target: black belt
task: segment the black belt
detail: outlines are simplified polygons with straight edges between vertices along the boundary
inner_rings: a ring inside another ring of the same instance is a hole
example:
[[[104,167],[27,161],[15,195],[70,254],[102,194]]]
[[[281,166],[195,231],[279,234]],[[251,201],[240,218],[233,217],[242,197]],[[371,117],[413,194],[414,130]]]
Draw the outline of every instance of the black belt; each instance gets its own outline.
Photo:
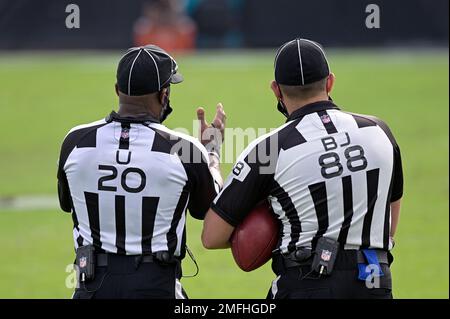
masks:
[[[102,267],[106,267],[110,263],[110,259],[111,257],[115,259],[118,258],[128,259],[131,260],[137,265],[144,263],[153,263],[155,260],[153,256],[151,255],[120,255],[114,254],[114,255],[106,253],[98,253],[100,254],[96,254],[96,256],[97,266]]]
[[[379,250],[375,250],[375,251],[377,255],[378,262],[381,264],[389,264],[389,260],[388,253],[387,251]],[[357,256],[356,254],[357,259],[357,263],[365,263],[367,262],[365,257],[362,251],[357,251]]]
[[[339,269],[344,270],[353,269],[357,268],[357,263],[367,263],[366,259],[362,251],[358,250],[339,250],[335,266],[335,269]],[[300,262],[296,260],[292,259],[287,256],[281,254],[273,255],[273,263],[272,267],[276,274],[282,269],[287,269],[299,267],[310,267],[312,263],[313,259],[313,254],[307,259]],[[380,264],[386,264],[390,265],[391,261],[389,255],[390,255],[388,251],[380,250],[375,250],[377,255],[378,260]]]

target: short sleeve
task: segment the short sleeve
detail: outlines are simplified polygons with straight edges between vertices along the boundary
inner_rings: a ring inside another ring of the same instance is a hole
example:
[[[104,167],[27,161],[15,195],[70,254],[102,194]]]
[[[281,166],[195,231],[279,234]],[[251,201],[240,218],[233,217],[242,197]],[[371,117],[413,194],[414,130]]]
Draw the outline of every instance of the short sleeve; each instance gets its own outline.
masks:
[[[204,219],[205,216],[214,198],[217,194],[214,178],[210,172],[208,154],[204,146],[197,140],[193,137],[169,130],[160,124],[153,128],[156,133],[152,148],[153,150],[170,154],[177,154],[182,163],[187,175],[187,179],[186,190],[189,194],[188,206],[187,207],[191,216],[197,219]]]
[[[185,161],[184,164],[188,175],[190,187],[190,191],[188,207],[190,213],[193,218],[203,220],[213,200],[217,194],[218,187],[210,171],[208,157],[206,150],[200,149],[198,146],[191,144],[191,150],[194,154],[189,161]]]
[[[233,226],[237,226],[259,202],[268,197],[273,186],[274,176],[274,167],[276,164],[276,160],[269,158],[265,153],[269,151],[268,144],[270,139],[266,139],[249,150],[246,150],[238,159],[226,181],[223,189],[215,199],[211,207],[216,213],[228,223]]]
[[[387,136],[391,142],[392,146],[394,149],[394,160],[392,169],[393,169],[392,175],[391,188],[391,203],[396,201],[403,197],[403,175],[402,160],[400,152],[400,148],[391,130],[387,124],[383,121],[375,117],[371,117],[372,120],[376,122],[378,126],[382,129]]]
[[[97,129],[107,124],[104,119],[86,125],[82,125],[72,128],[65,137],[61,147],[58,163],[57,180],[57,185],[59,201],[61,209],[66,212],[71,212],[73,205],[68,180],[64,168],[66,162],[69,156],[76,146],[95,144],[95,134]]]
[[[57,184],[58,192],[58,196],[61,209],[66,212],[71,212],[72,210],[72,203],[70,191],[66,175],[62,168],[58,168],[57,178],[58,178]]]
[[[400,149],[398,145],[397,144],[394,148],[394,155],[393,174],[392,187],[391,198],[391,202],[397,201],[398,200],[402,198],[403,194],[403,173],[401,156]]]
[[[378,118],[372,116],[368,116],[369,119],[373,121],[382,129],[389,139],[393,147],[394,152],[393,167],[393,171],[391,185],[391,196],[390,201],[393,202],[398,200],[402,198],[403,194],[403,173],[401,155],[400,148],[390,128],[385,122]]]
[[[58,161],[57,178],[57,183],[58,197],[61,209],[66,212],[72,212],[72,200],[69,186],[66,174],[64,170],[64,165],[70,153],[75,146],[75,140],[76,134],[69,134],[65,139],[62,144],[60,154]]]

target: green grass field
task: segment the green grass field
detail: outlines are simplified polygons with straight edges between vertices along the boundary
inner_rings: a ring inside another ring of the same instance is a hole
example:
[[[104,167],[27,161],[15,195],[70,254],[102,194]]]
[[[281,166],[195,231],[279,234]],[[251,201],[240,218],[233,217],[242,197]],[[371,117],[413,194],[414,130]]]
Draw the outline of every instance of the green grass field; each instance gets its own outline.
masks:
[[[394,295],[398,298],[449,298],[448,167],[448,66],[448,52],[404,52],[330,51],[329,59],[337,80],[333,96],[336,103],[348,111],[373,114],[383,119],[389,124],[401,146],[405,177],[404,204],[394,252],[396,260],[393,265]],[[75,125],[100,119],[117,106],[113,87],[115,80],[115,65],[120,54],[90,54],[62,53],[53,55],[37,54],[0,54],[0,196],[39,194],[55,194],[55,172],[60,143],[68,130]],[[166,124],[170,127],[192,127],[196,106],[204,106],[212,116],[216,102],[222,101],[227,111],[229,127],[275,128],[284,121],[275,108],[275,101],[269,88],[269,82],[273,76],[273,52],[263,53],[206,54],[179,58],[180,69],[186,80],[172,89],[172,105],[175,110]],[[65,287],[66,267],[74,258],[70,215],[57,211],[5,211],[0,209],[0,298],[69,298],[73,292]],[[199,277],[183,279],[183,284],[191,298],[264,298],[273,278],[269,264],[251,273],[244,273],[237,268],[229,251],[205,251],[200,242],[201,222],[188,219],[188,242],[201,267]],[[194,269],[188,257],[184,263],[186,275]],[[228,175],[231,165],[225,164],[222,172]]]

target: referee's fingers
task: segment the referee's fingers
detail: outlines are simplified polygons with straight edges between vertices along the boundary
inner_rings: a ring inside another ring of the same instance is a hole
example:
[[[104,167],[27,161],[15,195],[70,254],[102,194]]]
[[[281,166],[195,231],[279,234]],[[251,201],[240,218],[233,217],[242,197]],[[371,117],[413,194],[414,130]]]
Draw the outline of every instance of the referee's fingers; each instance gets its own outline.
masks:
[[[205,117],[205,110],[201,107],[200,106],[197,110],[197,118],[200,122],[201,127],[206,127],[207,125],[207,123]]]
[[[220,128],[218,129],[223,130],[225,126],[226,118],[226,114],[224,110],[223,105],[220,103],[218,103],[216,109],[216,114],[215,118],[213,122],[215,127]]]

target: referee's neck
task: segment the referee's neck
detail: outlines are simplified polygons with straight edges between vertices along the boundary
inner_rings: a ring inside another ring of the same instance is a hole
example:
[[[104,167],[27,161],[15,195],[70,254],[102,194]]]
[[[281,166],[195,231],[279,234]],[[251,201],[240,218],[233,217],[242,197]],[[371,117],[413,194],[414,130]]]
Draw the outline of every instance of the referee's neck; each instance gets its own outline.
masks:
[[[285,104],[289,114],[291,114],[301,108],[309,104],[323,101],[327,101],[329,100],[328,95],[320,95],[306,99],[286,99],[286,100]]]
[[[146,117],[150,116],[155,118],[159,118],[161,112],[162,106],[158,99],[157,94],[152,94],[137,96],[130,96],[119,92],[119,105],[118,114],[123,117]]]
[[[160,117],[159,116],[159,112],[155,112],[155,110],[149,107],[142,106],[138,105],[128,104],[119,104],[118,114],[123,117],[133,117],[137,118],[142,117],[146,117],[150,116],[156,118]]]

